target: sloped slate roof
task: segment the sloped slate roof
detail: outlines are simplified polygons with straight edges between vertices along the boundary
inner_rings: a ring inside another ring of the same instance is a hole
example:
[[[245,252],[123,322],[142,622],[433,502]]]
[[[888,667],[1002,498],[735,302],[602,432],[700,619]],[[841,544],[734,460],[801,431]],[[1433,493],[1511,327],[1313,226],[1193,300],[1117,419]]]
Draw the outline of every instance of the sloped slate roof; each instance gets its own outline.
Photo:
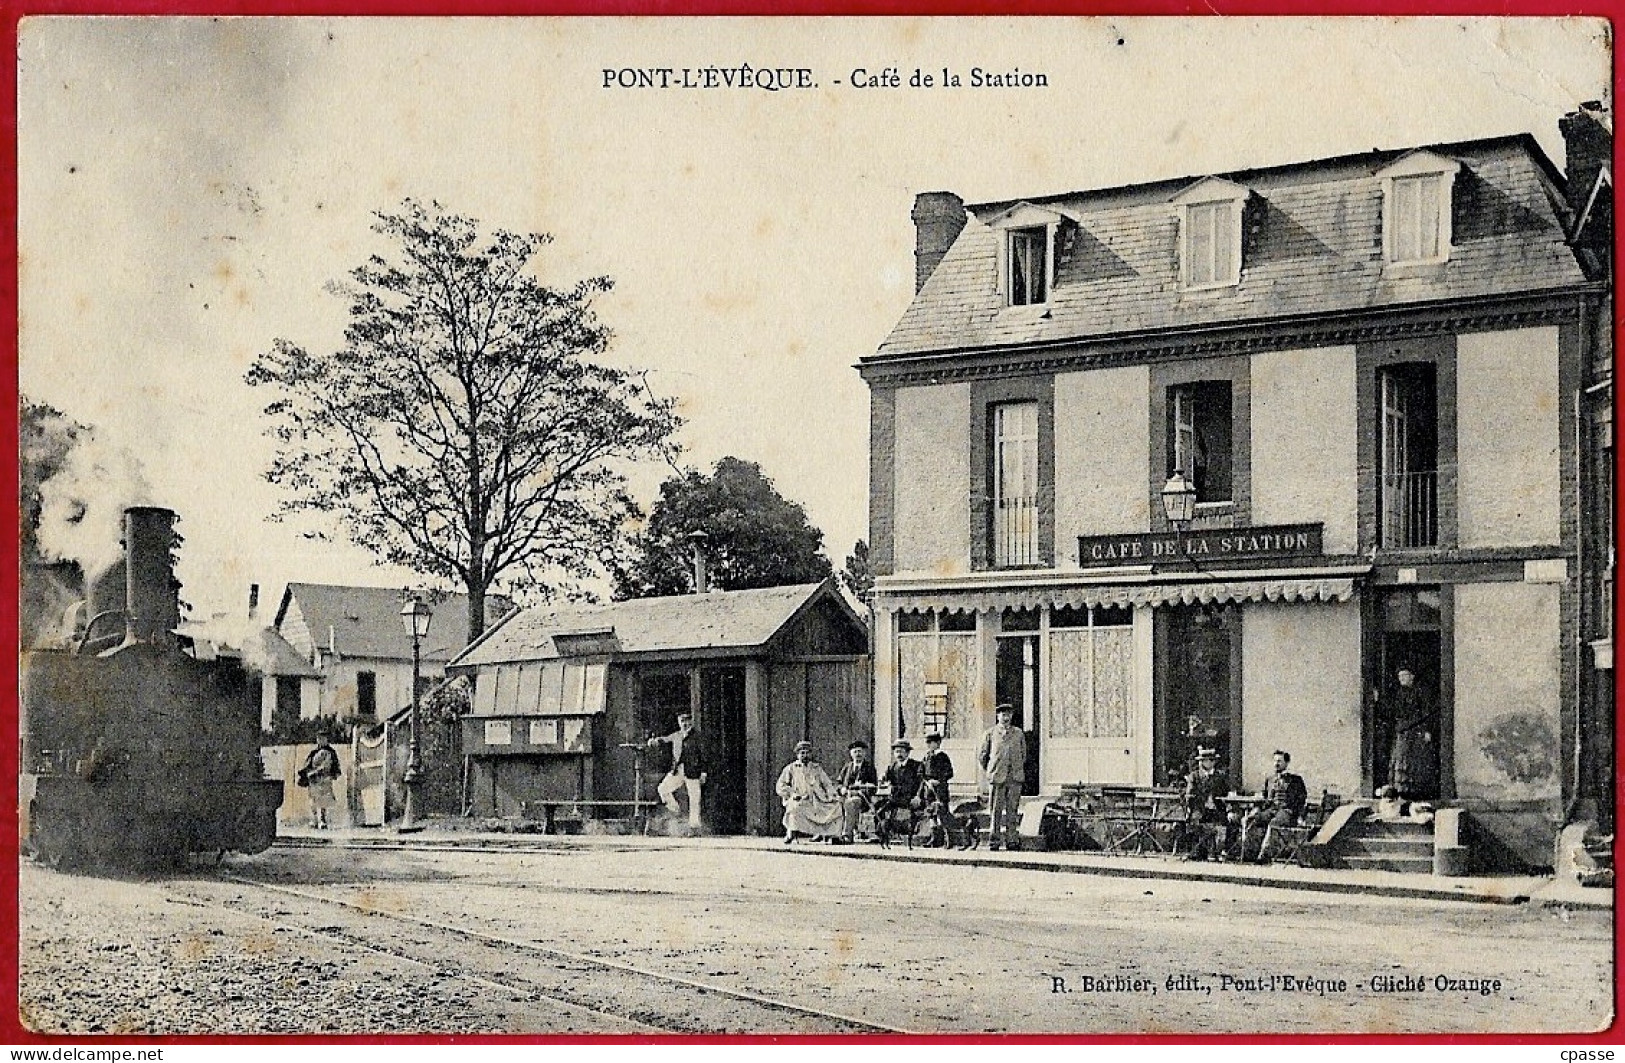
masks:
[[[334,647],[341,656],[410,660],[413,646],[399,614],[402,606],[400,589],[301,583],[289,583],[276,619],[280,627],[290,599],[297,601],[315,644],[325,649],[328,645],[328,630],[332,627]],[[468,645],[468,595],[455,594],[434,605],[430,629],[421,646],[421,656],[427,660],[445,661]],[[487,595],[488,626],[511,604],[504,596]]]
[[[258,641],[257,649],[245,649],[245,656],[261,665],[267,675],[289,677],[312,677],[319,678],[321,674],[290,644],[273,628],[267,626],[251,637]]]
[[[765,644],[827,584],[817,583],[760,589],[646,598],[600,605],[538,607],[519,611],[451,663],[454,668],[559,657],[552,636],[613,629],[616,655],[677,651],[751,649]]]
[[[1384,269],[1382,234],[1382,179],[1375,174],[1410,151],[1388,151],[1219,175],[1252,191],[1255,227],[1245,235],[1242,279],[1238,287],[1189,292],[1179,289],[1178,209],[1172,199],[1200,177],[1024,200],[1060,212],[1073,220],[1061,227],[1054,286],[1048,304],[1006,307],[997,286],[998,231],[987,226],[1018,200],[966,207],[972,218],[885,341],[867,362],[894,356],[1095,338],[1145,331],[1239,323],[1268,317],[1351,311],[1563,287],[1587,280],[1566,238],[1559,177],[1532,137],[1524,135],[1428,148],[1463,164],[1454,191],[1452,249],[1447,263]]]

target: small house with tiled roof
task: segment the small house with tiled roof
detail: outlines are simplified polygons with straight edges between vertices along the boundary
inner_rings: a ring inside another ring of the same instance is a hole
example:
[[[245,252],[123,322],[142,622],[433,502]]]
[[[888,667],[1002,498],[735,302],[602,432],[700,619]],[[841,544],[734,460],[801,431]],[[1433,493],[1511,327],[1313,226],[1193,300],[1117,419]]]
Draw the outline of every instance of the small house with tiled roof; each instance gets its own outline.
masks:
[[[707,739],[713,768],[703,799],[704,822],[715,833],[772,832],[779,816],[771,783],[799,740],[811,739],[827,763],[839,763],[848,741],[873,735],[866,626],[831,578],[822,583],[629,600],[601,605],[551,605],[516,611],[449,663],[448,671],[474,677],[473,714],[464,720],[463,749],[470,759],[468,800],[475,815],[521,815],[546,803],[631,801],[638,772],[643,772],[643,800],[651,799],[663,765],[659,754],[640,753],[649,737],[673,732],[678,711],[690,711]]]
[[[402,598],[398,588],[289,583],[275,615],[274,633],[320,676],[320,693],[313,711],[308,703],[302,715],[376,721],[411,703],[412,641],[400,618]],[[435,605],[430,631],[421,644],[420,684],[427,687],[444,675],[446,664],[469,643],[467,595],[449,595]],[[488,615],[496,616],[510,607],[508,600],[493,596],[487,599]]]
[[[1582,437],[1608,431],[1607,403],[1581,399],[1610,385],[1611,128],[1594,113],[1565,119],[1566,174],[1526,135],[1380,150],[1262,168],[968,205],[948,191],[916,197],[916,295],[888,336],[857,366],[871,389],[870,555],[875,566],[875,671],[877,740],[940,730],[956,763],[968,762],[998,703],[1010,702],[1028,736],[1028,790],[1053,794],[1070,784],[1177,784],[1198,748],[1214,748],[1233,788],[1257,789],[1280,748],[1313,789],[1367,798],[1387,782],[1469,817],[1479,866],[1550,864],[1554,831],[1576,807],[1611,808],[1609,714],[1580,649],[1606,625],[1597,591],[1581,600],[1582,564],[1606,564],[1602,541],[1580,548],[1582,512],[1603,513],[1607,474],[1576,490]],[[1402,692],[1395,676],[1404,667],[1421,691]]]

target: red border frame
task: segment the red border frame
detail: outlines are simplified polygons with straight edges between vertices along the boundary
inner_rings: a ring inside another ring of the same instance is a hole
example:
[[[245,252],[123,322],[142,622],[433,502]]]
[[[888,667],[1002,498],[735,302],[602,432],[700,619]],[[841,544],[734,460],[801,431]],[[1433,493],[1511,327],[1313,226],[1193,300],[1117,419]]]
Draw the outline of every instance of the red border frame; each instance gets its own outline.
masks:
[[[1309,0],[901,0],[462,0],[77,0],[0,0],[0,44],[9,60],[0,67],[0,137],[8,149],[0,168],[0,320],[5,330],[0,359],[13,400],[18,393],[17,46],[19,20],[30,15],[409,16],[891,16],[1055,15],[1214,16],[1569,16],[1605,18],[1614,26],[1625,11],[1625,0]],[[751,1044],[1088,1044],[1167,1046],[1193,1044],[1295,1044],[1602,1045],[1625,1044],[1620,962],[1625,955],[1615,921],[1615,1020],[1609,1029],[1590,1035],[1125,1034],[1105,1035],[1039,1034],[884,1036],[768,1035],[598,1036],[494,1035],[259,1035],[225,1036],[136,1035],[100,1036],[40,1035],[22,1027],[15,1005],[19,995],[18,888],[18,810],[10,800],[0,802],[0,887],[0,931],[5,937],[0,980],[0,1043],[29,1045],[390,1044],[460,1045]],[[0,529],[0,630],[12,638],[18,630],[18,465],[0,461],[0,505],[13,515]],[[15,735],[18,723],[18,673],[0,668],[0,734]],[[0,779],[16,778],[19,766],[17,741],[0,740]],[[7,438],[17,439],[18,407],[14,401],[0,405],[0,429]],[[1616,823],[1625,806],[1625,775],[1616,761]],[[1615,261],[1625,260],[1625,231],[1615,231]],[[1621,82],[1617,58],[1612,76],[1616,109]],[[1623,331],[1616,305],[1615,346]]]

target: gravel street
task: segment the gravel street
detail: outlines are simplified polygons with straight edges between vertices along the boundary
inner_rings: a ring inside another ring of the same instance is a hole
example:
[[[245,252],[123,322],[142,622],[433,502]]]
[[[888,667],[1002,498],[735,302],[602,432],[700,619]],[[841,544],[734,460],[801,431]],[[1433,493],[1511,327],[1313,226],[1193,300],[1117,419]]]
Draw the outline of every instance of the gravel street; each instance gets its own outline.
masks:
[[[20,982],[24,1022],[44,1032],[584,1032],[715,1031],[856,1032],[876,1028],[923,1032],[1586,1032],[1608,1024],[1612,997],[1612,913],[1320,894],[1219,884],[847,860],[764,847],[632,840],[627,845],[555,841],[542,852],[284,849],[154,881],[124,881],[21,867]]]

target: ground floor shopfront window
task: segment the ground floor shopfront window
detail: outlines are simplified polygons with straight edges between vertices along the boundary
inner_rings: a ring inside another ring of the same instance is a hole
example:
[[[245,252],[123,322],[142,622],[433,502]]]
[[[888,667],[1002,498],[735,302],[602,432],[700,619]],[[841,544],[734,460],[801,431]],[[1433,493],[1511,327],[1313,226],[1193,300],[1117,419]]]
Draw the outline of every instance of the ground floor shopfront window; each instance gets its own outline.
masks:
[[[959,747],[962,758],[974,756],[975,744],[992,721],[995,704],[1010,704],[1015,710],[1014,722],[1028,734],[1028,792],[1052,791],[1064,782],[1099,780],[1127,783],[1149,783],[1150,728],[1144,692],[1149,664],[1144,648],[1137,650],[1135,609],[1102,606],[1092,608],[1016,609],[970,613],[929,612],[898,614],[897,663],[898,733],[917,741],[926,733],[941,733],[950,752]],[[958,769],[967,780],[975,770],[973,760]]]

